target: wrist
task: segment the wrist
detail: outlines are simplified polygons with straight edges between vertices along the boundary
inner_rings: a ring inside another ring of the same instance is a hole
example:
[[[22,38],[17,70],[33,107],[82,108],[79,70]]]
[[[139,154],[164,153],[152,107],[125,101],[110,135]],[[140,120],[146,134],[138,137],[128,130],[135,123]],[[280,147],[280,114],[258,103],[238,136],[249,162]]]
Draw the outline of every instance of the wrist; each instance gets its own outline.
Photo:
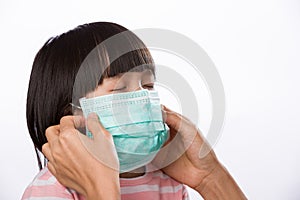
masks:
[[[220,199],[224,200],[229,199],[247,199],[242,192],[228,171],[220,164],[218,164],[210,174],[202,180],[201,184],[194,189],[199,192],[205,200],[206,199]]]
[[[106,185],[105,187],[102,186],[101,188],[97,187],[96,188],[92,187],[92,189],[87,193],[86,198],[88,200],[120,200],[121,198],[120,191],[120,187],[117,185],[109,185],[111,186]]]
[[[103,182],[103,181],[96,182],[92,184],[87,188],[86,197],[87,200],[103,200],[101,199],[110,200],[119,200],[121,199],[119,181],[113,180],[111,178],[111,180]]]
[[[90,177],[88,183],[89,183],[86,187],[86,196],[85,196],[87,200],[103,200],[101,199],[110,200],[120,200],[121,198],[119,178],[119,172],[111,169],[108,169],[108,171],[101,171],[101,173],[97,175],[96,176],[97,172],[95,172],[94,176],[95,177]]]

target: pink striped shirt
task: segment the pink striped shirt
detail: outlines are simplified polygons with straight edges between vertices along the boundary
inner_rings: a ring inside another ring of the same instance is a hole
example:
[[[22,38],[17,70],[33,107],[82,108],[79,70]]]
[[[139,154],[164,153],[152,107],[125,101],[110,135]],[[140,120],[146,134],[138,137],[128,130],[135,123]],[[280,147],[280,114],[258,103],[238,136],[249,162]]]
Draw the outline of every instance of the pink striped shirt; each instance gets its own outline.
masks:
[[[120,178],[121,195],[121,199],[127,200],[132,199],[155,200],[159,199],[164,200],[180,200],[178,199],[188,200],[188,194],[185,186],[166,175],[162,171],[158,170],[159,171],[149,172],[142,176],[134,178]],[[26,189],[22,197],[22,200],[71,200],[69,199],[78,200],[86,200],[83,196],[74,191],[67,188],[60,184],[56,179],[50,172],[46,166],[44,169],[39,172],[32,182]]]

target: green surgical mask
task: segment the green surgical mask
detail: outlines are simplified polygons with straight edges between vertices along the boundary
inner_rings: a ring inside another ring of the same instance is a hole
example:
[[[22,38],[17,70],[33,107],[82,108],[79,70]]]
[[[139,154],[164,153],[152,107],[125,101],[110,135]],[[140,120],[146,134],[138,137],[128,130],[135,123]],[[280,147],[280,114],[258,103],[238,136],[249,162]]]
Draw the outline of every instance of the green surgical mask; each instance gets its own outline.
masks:
[[[138,91],[106,95],[92,98],[84,98],[80,99],[80,104],[85,117],[86,117],[93,112],[97,114],[103,126],[112,134],[120,165],[120,173],[133,170],[150,163],[168,138],[168,128],[163,121],[162,116],[159,97],[157,91],[151,91],[143,89]],[[91,133],[87,131],[87,136],[92,137]]]

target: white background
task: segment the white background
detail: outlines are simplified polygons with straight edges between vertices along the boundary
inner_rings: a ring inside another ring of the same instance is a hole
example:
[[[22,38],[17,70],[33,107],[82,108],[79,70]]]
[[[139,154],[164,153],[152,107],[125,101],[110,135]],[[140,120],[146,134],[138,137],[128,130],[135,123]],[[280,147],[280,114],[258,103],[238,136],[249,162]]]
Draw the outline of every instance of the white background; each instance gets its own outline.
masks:
[[[20,199],[24,190],[38,171],[32,144],[26,127],[25,108],[27,88],[31,67],[35,54],[49,37],[66,31],[80,24],[96,21],[110,21],[118,23],[130,29],[147,28],[165,28],[184,34],[201,45],[215,63],[224,84],[226,96],[226,119],[221,138],[215,148],[218,157],[231,173],[249,199],[300,199],[300,133],[299,129],[300,99],[299,89],[300,81],[300,2],[296,0],[260,0],[244,1],[238,0],[184,1],[168,0],[136,1],[69,1],[10,1],[0,1],[0,44],[1,66],[0,80],[1,94],[1,120],[0,159],[0,200]],[[192,199],[200,198],[191,192]]]

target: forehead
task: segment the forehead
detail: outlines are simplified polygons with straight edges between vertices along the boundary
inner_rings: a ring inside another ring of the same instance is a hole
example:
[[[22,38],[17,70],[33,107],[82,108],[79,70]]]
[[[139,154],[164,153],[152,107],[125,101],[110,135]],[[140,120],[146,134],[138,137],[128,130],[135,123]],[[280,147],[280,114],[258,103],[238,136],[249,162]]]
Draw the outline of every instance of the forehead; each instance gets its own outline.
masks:
[[[121,80],[127,81],[140,79],[139,80],[145,79],[149,79],[153,80],[156,78],[151,70],[145,70],[141,72],[129,72],[121,73],[113,77],[105,78],[104,81],[123,81]]]

